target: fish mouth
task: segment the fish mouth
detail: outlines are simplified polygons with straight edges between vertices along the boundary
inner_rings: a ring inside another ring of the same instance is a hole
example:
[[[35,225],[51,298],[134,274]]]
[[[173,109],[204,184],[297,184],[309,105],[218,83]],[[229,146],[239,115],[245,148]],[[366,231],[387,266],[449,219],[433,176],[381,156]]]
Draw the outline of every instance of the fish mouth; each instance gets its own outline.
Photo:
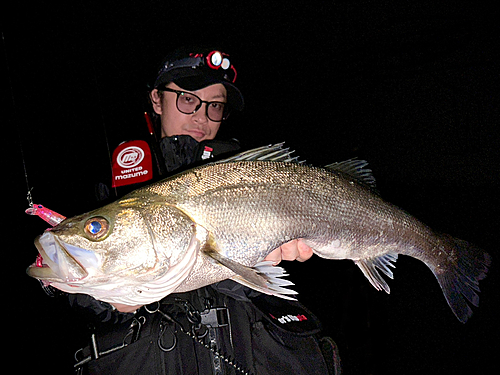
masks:
[[[56,282],[61,283],[69,283],[77,281],[87,277],[88,273],[85,268],[69,251],[68,245],[63,243],[55,236],[51,232],[47,231],[43,235],[39,236],[35,239],[35,245],[39,253],[35,262],[27,268],[27,274],[30,276],[48,283]]]

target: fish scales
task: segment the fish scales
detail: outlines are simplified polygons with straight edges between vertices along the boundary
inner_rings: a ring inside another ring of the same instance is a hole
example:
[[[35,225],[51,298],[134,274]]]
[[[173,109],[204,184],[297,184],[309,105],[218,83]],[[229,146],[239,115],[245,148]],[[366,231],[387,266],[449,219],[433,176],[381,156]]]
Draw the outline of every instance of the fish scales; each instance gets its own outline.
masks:
[[[339,251],[344,253],[339,258],[357,259],[368,256],[373,257],[387,252],[388,247],[407,249],[411,253],[413,243],[421,244],[423,239],[433,235],[429,229],[404,212],[382,200],[365,187],[354,182],[352,178],[323,169],[288,163],[264,162],[238,162],[202,167],[183,175],[181,184],[175,181],[176,190],[166,184],[152,186],[144,189],[167,197],[168,202],[179,207],[201,225],[214,234],[225,255],[245,265],[252,265],[266,256],[271,250],[292,239],[303,238],[318,246],[340,242]],[[327,258],[338,258],[335,254],[329,253]]]
[[[284,270],[262,261],[272,250],[293,239],[301,239],[312,248],[314,253],[325,259],[352,259],[376,289],[390,291],[388,284],[380,273],[393,278],[392,268],[399,254],[411,256],[425,263],[435,275],[452,310],[460,321],[464,322],[473,314],[469,305],[478,306],[478,282],[486,276],[491,260],[487,253],[471,244],[434,231],[404,211],[380,198],[368,185],[374,182],[364,161],[351,160],[321,168],[307,166],[293,161],[286,150],[277,145],[257,149],[228,160],[192,169],[135,191],[115,202],[93,211],[64,221],[35,240],[40,256],[27,273],[68,293],[86,293],[106,302],[135,305],[154,302],[173,292],[188,291],[229,278],[262,292],[286,298],[294,292],[286,288],[290,283],[283,279]]]

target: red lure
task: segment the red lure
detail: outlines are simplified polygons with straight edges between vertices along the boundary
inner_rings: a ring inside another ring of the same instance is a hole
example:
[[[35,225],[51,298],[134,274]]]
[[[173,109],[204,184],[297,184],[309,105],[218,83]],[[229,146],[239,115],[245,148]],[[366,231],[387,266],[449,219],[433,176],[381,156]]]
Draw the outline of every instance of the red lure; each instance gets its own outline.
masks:
[[[42,205],[33,204],[30,208],[26,209],[25,212],[30,215],[34,215],[38,216],[48,223],[53,227],[57,225],[67,217],[61,215],[56,212],[46,208]],[[37,267],[43,267],[43,260],[42,256],[38,253],[35,263]]]
[[[57,225],[65,219],[66,217],[41,205],[34,204],[24,212],[30,215],[34,215],[38,216],[48,223],[53,227]]]

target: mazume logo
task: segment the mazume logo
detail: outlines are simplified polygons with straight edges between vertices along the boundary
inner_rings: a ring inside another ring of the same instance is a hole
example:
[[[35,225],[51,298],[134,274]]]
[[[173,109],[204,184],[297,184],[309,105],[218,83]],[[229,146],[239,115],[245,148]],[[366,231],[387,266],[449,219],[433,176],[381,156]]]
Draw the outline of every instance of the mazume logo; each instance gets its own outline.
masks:
[[[118,154],[117,158],[117,162],[120,167],[125,168],[132,168],[136,166],[141,163],[144,158],[144,151],[140,147],[134,146],[130,146],[125,148]]]

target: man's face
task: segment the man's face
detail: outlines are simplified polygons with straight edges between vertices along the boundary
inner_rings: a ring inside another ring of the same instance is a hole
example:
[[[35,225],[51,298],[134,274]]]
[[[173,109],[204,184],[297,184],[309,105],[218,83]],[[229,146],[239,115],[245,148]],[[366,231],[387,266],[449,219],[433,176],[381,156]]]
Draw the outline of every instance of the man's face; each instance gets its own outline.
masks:
[[[200,109],[194,114],[185,114],[180,112],[176,107],[177,93],[166,91],[160,96],[155,88],[151,94],[154,110],[161,118],[161,136],[188,135],[200,142],[200,141],[213,139],[217,133],[221,123],[210,120],[206,115],[206,104],[204,103]],[[221,84],[215,84],[196,91],[189,91],[205,101],[213,101],[226,102],[227,95],[225,87]],[[184,90],[173,83],[169,83],[166,87],[176,90]]]

